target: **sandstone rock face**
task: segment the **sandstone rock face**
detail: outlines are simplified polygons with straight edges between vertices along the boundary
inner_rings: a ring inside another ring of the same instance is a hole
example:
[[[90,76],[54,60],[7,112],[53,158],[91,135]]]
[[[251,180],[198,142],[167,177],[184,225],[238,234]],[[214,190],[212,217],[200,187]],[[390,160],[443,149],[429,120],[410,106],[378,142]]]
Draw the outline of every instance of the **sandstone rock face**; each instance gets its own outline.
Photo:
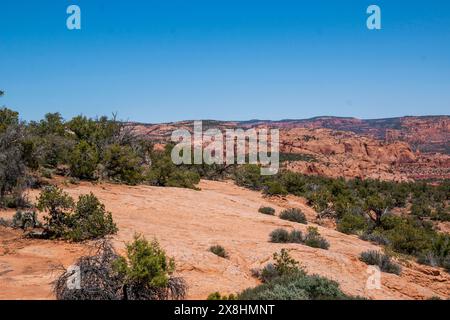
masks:
[[[288,163],[287,168],[293,171],[309,174],[318,174],[333,177],[354,177],[401,181],[408,180],[408,175],[397,172],[393,172],[392,168],[407,163],[414,163],[418,158],[405,142],[385,143],[366,137],[362,137],[350,132],[334,131],[327,129],[315,129],[295,128],[293,129],[282,129],[280,138],[281,152],[285,153],[306,154],[312,155],[317,161],[316,162],[294,161]]]
[[[313,155],[317,162],[293,161],[285,164],[288,169],[308,174],[318,174],[333,177],[342,177],[351,178],[356,177],[400,181],[415,179],[450,179],[450,116],[432,116],[428,117],[409,117],[386,119],[364,120],[352,118],[323,117],[301,120],[265,121],[256,120],[243,122],[203,121],[203,130],[213,127],[221,129],[250,128],[279,128],[281,133],[280,140],[281,152],[288,153],[299,153]],[[149,125],[143,124],[131,124],[139,134],[145,135],[149,139],[158,143],[166,143],[170,138],[172,131],[178,129],[185,129],[192,132],[193,126],[192,120],[174,123]]]
[[[413,150],[417,150],[424,152],[450,154],[450,116],[444,115],[442,116],[402,117],[397,118],[377,119],[364,120],[353,118],[329,117],[318,117],[309,119],[276,121],[265,121],[253,122],[252,125],[264,124],[268,124],[275,127],[294,128],[324,128],[342,131],[348,131],[380,140],[388,142],[404,141],[411,145]]]

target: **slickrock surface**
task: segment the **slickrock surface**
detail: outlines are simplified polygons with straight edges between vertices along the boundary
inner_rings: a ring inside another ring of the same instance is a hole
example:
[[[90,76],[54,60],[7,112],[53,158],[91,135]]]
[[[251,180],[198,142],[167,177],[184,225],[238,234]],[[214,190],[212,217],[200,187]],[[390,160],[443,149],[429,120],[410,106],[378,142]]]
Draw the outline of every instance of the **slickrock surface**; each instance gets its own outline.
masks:
[[[277,214],[285,207],[298,207],[304,211],[309,221],[315,221],[316,213],[304,204],[303,199],[290,196],[284,199],[266,199],[259,193],[243,189],[230,182],[201,181],[201,191],[172,188],[140,186],[135,187],[107,184],[94,185],[87,183],[65,186],[65,190],[75,197],[92,191],[106,206],[107,210],[111,211],[120,230],[113,240],[119,251],[123,252],[124,242],[130,241],[135,233],[140,233],[149,238],[157,238],[168,254],[176,259],[178,273],[188,281],[190,299],[205,299],[210,292],[235,293],[259,283],[251,275],[251,269],[263,267],[270,259],[273,253],[287,247],[292,255],[310,272],[326,276],[339,282],[346,293],[376,299],[422,299],[434,296],[448,297],[450,293],[450,276],[440,269],[417,265],[412,262],[401,262],[404,271],[401,276],[382,273],[382,287],[378,290],[366,290],[366,282],[369,275],[367,266],[358,260],[360,252],[379,248],[354,236],[344,235],[331,228],[318,226],[320,232],[330,243],[330,250],[317,249],[298,244],[274,244],[267,242],[270,232],[280,227],[305,231],[307,226],[286,221],[258,213],[258,208],[262,205],[275,207]],[[66,268],[80,256],[89,252],[91,243],[73,244],[57,241],[21,239],[21,232],[0,227],[0,299],[52,299],[51,282],[59,272],[55,266],[63,264]],[[209,252],[208,248],[215,244],[223,245],[229,254],[229,259],[220,258]],[[13,213],[2,211],[0,217],[9,217]],[[30,198],[36,197],[36,192],[31,192]]]

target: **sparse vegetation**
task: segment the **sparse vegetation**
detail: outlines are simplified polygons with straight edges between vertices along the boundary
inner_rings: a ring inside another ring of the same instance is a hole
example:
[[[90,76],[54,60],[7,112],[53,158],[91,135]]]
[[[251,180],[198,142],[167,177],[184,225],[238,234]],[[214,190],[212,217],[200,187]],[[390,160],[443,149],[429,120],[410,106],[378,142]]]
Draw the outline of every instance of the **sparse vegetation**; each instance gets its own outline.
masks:
[[[369,265],[374,265],[379,267],[381,271],[394,274],[401,275],[401,268],[399,265],[392,261],[390,257],[377,251],[372,250],[361,253],[360,260]]]
[[[319,248],[327,250],[329,248],[329,244],[327,240],[322,237],[319,233],[317,228],[313,227],[309,227],[307,233],[303,236],[302,232],[297,230],[293,230],[290,232],[284,229],[280,228],[273,231],[270,235],[270,241],[274,243],[297,243],[306,245],[312,247]]]
[[[317,162],[317,159],[313,155],[301,153],[280,153],[279,158],[281,163],[288,162],[296,161],[300,161],[312,163],[313,162]]]
[[[296,208],[290,208],[292,209],[288,209],[281,212],[279,216],[281,219],[299,223],[306,224],[307,224],[307,220],[305,214],[300,210]]]
[[[263,214],[270,215],[274,215],[275,213],[275,209],[271,207],[261,207],[258,209],[258,213],[259,212]]]
[[[274,256],[275,263],[267,265],[260,274],[264,283],[254,288],[247,289],[238,295],[238,299],[245,300],[335,300],[350,299],[354,298],[344,294],[340,289],[338,283],[323,277],[315,275],[307,275],[305,271],[298,266],[298,262],[291,258],[286,250],[282,249],[280,253],[275,253]]]
[[[215,292],[208,295],[207,300],[237,300],[236,296],[233,294],[226,295],[222,295],[218,292]]]
[[[287,195],[288,192],[287,191],[280,182],[274,181],[270,181],[264,186],[263,191],[264,194],[270,196],[282,196]]]
[[[289,232],[284,229],[280,228],[275,230],[270,234],[270,241],[274,243],[302,243],[303,240],[301,231],[294,230],[290,232]]]
[[[327,240],[321,236],[316,227],[308,227],[308,231],[305,236],[303,240],[303,243],[308,246],[316,248],[319,248],[327,250],[330,246]]]
[[[338,230],[344,233],[360,235],[361,239],[388,246],[390,250],[398,253],[410,255],[417,257],[421,263],[434,264],[447,268],[450,255],[447,251],[436,248],[433,244],[440,242],[442,237],[446,238],[450,237],[437,231],[434,221],[450,221],[450,180],[445,180],[436,185],[429,184],[425,182],[413,182],[403,183],[373,180],[369,179],[364,180],[356,179],[349,180],[328,178],[320,176],[309,176],[287,171],[281,171],[275,176],[260,176],[258,166],[240,166],[235,180],[239,185],[256,190],[264,190],[271,185],[271,181],[277,181],[290,194],[306,198],[308,205],[312,206],[318,213],[318,218],[326,217],[336,220]],[[394,208],[402,210],[404,214],[392,214]]]
[[[224,258],[228,258],[228,254],[225,249],[225,248],[219,245],[214,245],[209,248],[209,251],[218,256]]]
[[[348,234],[359,234],[367,230],[368,226],[368,223],[366,218],[362,215],[358,214],[353,214],[349,213],[347,214],[346,214],[338,221],[337,226],[337,230],[343,233]]]

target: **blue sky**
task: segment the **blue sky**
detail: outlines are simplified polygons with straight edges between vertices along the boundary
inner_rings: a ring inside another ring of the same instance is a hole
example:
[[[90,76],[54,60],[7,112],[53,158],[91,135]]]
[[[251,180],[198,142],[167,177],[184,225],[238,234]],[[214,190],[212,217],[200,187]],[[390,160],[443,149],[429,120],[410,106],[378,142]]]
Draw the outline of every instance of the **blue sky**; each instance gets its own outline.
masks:
[[[308,1],[258,0],[161,0],[157,1],[55,0],[2,0],[0,11],[0,89],[7,91],[0,103],[19,111],[23,120],[39,119],[47,112],[60,111],[66,119],[81,113],[90,116],[118,113],[119,118],[144,122],[161,122],[188,119],[217,119],[232,120],[302,118],[322,115],[351,116],[363,118],[376,118],[409,115],[450,114],[450,1],[312,0]],[[366,8],[371,4],[378,4],[382,11],[382,31],[369,31],[366,27]],[[79,5],[82,12],[82,31],[69,31],[66,27],[66,7],[71,4]]]

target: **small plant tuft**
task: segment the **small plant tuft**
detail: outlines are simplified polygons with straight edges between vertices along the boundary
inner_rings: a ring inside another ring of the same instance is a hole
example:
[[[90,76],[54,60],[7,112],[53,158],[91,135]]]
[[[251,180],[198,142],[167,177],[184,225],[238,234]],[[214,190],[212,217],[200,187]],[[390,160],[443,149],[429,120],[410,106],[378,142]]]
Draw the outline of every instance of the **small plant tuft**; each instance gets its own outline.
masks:
[[[304,244],[311,247],[324,249],[327,250],[330,246],[328,241],[320,235],[317,228],[315,227],[309,227],[304,239]]]
[[[274,215],[275,213],[275,209],[271,207],[260,207],[258,211],[259,212],[263,214],[270,215]]]
[[[305,214],[300,210],[296,208],[292,208],[290,209],[284,210],[280,215],[279,217],[284,220],[300,223],[305,224],[307,224],[307,220]]]
[[[220,257],[224,258],[228,258],[228,254],[225,249],[225,248],[219,245],[214,245],[209,248],[209,251]]]

